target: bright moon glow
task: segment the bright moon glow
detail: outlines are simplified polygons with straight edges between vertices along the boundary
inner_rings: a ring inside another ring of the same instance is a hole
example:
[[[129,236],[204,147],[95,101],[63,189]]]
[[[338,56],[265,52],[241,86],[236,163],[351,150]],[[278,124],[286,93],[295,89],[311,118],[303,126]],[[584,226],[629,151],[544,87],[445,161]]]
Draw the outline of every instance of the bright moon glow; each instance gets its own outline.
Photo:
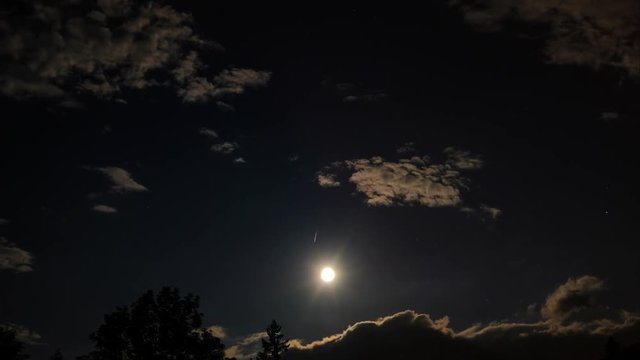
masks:
[[[334,281],[335,275],[336,275],[334,270],[330,267],[326,267],[323,269],[322,270],[320,275],[322,280],[323,281],[327,283]]]

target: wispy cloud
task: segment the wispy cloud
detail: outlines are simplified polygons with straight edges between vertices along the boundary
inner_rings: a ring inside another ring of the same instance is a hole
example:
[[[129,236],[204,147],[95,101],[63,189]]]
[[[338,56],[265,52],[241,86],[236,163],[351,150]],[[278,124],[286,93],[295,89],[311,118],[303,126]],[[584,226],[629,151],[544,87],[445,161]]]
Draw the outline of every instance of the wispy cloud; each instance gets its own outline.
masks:
[[[40,334],[33,330],[27,328],[23,326],[11,323],[6,324],[0,324],[0,328],[8,329],[14,331],[16,335],[16,340],[17,340],[25,344],[32,345],[40,345],[42,338]]]
[[[108,177],[112,184],[111,187],[111,191],[116,193],[135,192],[145,192],[149,190],[146,187],[134,180],[131,174],[123,168],[111,166],[105,167],[88,167],[87,169],[99,172]]]
[[[107,205],[101,204],[97,204],[92,207],[92,211],[93,210],[97,212],[109,214],[117,213],[119,211],[115,208]]]
[[[211,151],[218,153],[225,154],[230,154],[237,150],[239,147],[238,143],[225,141],[221,143],[215,144],[211,146]]]
[[[208,128],[207,128],[204,127],[199,130],[199,133],[213,139],[217,139],[219,136],[216,131],[213,130]]]
[[[545,35],[546,53],[550,62],[560,64],[572,64],[589,66],[596,68],[607,66],[621,69],[634,76],[640,76],[640,39],[637,35],[640,30],[640,7],[637,0],[588,1],[582,0],[547,0],[525,1],[498,0],[486,1],[460,0],[451,0],[450,3],[459,8],[467,21],[483,30],[500,31],[506,21],[517,21],[532,24],[545,25],[548,31]],[[541,27],[535,27],[538,31],[530,35],[537,35]]]

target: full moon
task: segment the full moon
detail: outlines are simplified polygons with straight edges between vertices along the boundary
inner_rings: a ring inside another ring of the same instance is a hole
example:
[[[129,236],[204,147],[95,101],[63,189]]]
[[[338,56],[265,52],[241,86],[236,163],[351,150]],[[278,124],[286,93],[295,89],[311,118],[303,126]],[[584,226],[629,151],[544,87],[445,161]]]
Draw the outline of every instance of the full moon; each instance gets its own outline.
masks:
[[[329,283],[333,281],[335,277],[335,271],[330,267],[326,267],[322,269],[320,276],[323,282]]]

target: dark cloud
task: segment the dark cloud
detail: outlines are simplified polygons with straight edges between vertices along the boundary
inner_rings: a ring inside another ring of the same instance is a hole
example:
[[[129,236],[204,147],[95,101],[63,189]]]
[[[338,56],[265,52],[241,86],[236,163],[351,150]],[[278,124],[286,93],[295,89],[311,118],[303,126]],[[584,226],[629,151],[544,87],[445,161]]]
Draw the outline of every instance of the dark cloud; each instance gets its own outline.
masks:
[[[398,147],[396,150],[397,153],[400,154],[414,153],[416,152],[415,148],[415,144],[412,142],[405,142],[405,143]]]
[[[513,20],[548,26],[549,30],[546,40],[546,52],[550,62],[561,64],[571,64],[586,65],[595,68],[610,66],[621,69],[634,76],[640,76],[640,21],[640,2],[636,0],[615,0],[603,1],[581,0],[530,0],[522,1],[500,0],[477,1],[473,0],[451,0],[450,3],[461,9],[467,21],[486,30],[500,30],[504,21]]]
[[[0,226],[7,225],[11,222],[8,219],[0,218]]]
[[[604,345],[608,336],[614,336],[624,342],[636,341],[640,333],[640,314],[622,311],[612,311],[590,321],[562,324],[546,319],[529,322],[496,321],[486,325],[478,324],[459,331],[450,328],[448,316],[435,320],[428,315],[409,310],[371,321],[363,321],[350,326],[342,332],[311,343],[294,340],[290,342],[291,348],[287,358],[294,360],[337,359],[418,359],[422,358],[451,359],[601,359],[604,354]],[[584,276],[577,279],[570,279],[548,296],[545,306],[549,305],[549,298],[567,298],[566,294],[575,290],[585,292],[601,286],[601,280],[591,276]]]
[[[445,161],[441,163],[433,163],[430,157],[426,156],[421,157],[415,156],[395,161],[387,161],[380,157],[374,157],[367,159],[356,159],[335,163],[319,173],[316,180],[321,187],[334,187],[340,184],[338,174],[346,172],[350,183],[355,185],[356,191],[365,195],[367,204],[374,206],[419,205],[431,207],[460,206],[462,202],[462,191],[467,189],[468,179],[462,175],[462,171],[476,170],[482,167],[483,163],[478,157],[467,152],[447,147],[444,152]]]
[[[348,95],[344,97],[343,96],[343,101],[346,102],[368,102],[377,101],[385,98],[388,97],[388,94],[384,92],[378,92],[374,93],[370,93],[355,95]]]
[[[616,112],[602,112],[600,118],[605,121],[611,121],[618,120],[621,116],[622,115]]]
[[[241,94],[246,88],[266,85],[270,77],[270,72],[236,68],[226,69],[214,76],[209,73],[200,58],[206,50],[220,51],[220,46],[199,37],[194,30],[192,15],[175,10],[170,6],[152,2],[143,3],[126,0],[100,0],[96,2],[67,1],[63,2],[31,1],[24,0],[16,7],[0,13],[0,62],[0,94],[18,99],[34,97],[70,97],[76,94],[88,94],[99,98],[115,100],[123,96],[123,90],[140,90],[155,87],[171,87],[184,102],[208,101],[229,94]]]
[[[3,237],[0,237],[0,270],[7,270],[19,273],[22,272],[28,272],[33,270],[32,265],[32,254],[20,248],[15,244],[10,242]]]

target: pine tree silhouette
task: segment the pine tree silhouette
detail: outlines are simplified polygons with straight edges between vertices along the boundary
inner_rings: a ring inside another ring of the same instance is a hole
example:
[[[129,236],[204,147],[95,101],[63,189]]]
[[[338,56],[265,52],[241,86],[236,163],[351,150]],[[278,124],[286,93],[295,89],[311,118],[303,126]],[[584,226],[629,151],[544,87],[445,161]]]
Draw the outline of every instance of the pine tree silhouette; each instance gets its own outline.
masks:
[[[281,327],[274,319],[266,329],[267,337],[262,339],[262,346],[263,350],[257,354],[256,360],[282,360],[284,353],[289,349],[288,340],[283,341],[284,336],[281,332]]]

